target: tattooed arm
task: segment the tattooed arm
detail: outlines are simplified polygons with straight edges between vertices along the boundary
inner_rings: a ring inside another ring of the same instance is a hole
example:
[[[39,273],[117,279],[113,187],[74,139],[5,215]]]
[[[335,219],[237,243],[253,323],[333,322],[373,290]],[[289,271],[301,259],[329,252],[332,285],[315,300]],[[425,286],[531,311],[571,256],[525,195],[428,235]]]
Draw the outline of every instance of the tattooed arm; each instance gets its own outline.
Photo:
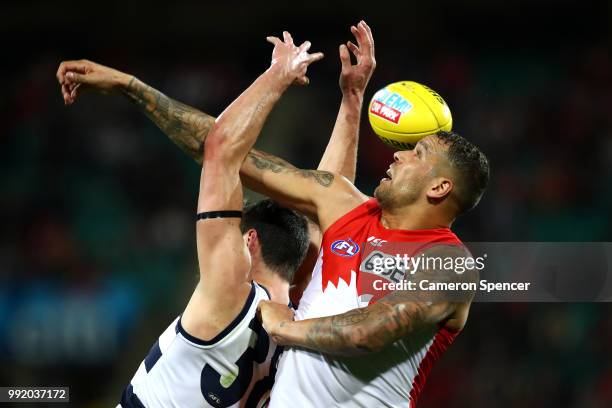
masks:
[[[365,353],[379,351],[398,340],[422,331],[444,327],[453,332],[459,332],[465,325],[473,292],[469,291],[445,292],[429,292],[406,290],[398,290],[363,308],[354,309],[342,314],[326,317],[294,321],[287,314],[285,306],[262,301],[260,309],[264,327],[276,342],[281,345],[297,346],[333,355],[357,355]],[[453,282],[474,282],[477,278],[477,274],[473,269],[460,274],[450,270],[439,270],[429,269],[417,272],[411,280],[415,282],[417,289],[419,280],[426,280],[430,283]],[[459,247],[437,246],[425,252],[425,257],[457,258],[469,256],[464,249]]]
[[[205,139],[215,122],[215,118],[189,106],[168,97],[162,93],[132,76],[126,86],[121,88],[122,94],[139,107],[170,139],[174,143],[198,163],[202,165],[203,155],[203,147]]]
[[[202,164],[204,140],[215,123],[215,118],[174,100],[131,76],[111,68],[86,60],[62,62],[56,75],[61,86],[65,104],[73,104],[84,87],[104,93],[118,93],[124,95],[138,106],[169,138],[198,163]],[[329,171],[301,170],[271,155],[251,150],[241,169],[241,177],[245,186],[270,197],[291,208],[299,209],[319,221],[323,230],[338,217],[368,199],[346,179]],[[337,170],[344,165],[325,159],[327,170]],[[321,203],[326,204],[323,214],[317,213]],[[340,143],[334,143],[336,151]]]
[[[112,93],[122,94],[137,106],[178,146],[198,163],[202,165],[204,140],[215,122],[215,118],[194,108],[172,99],[133,76],[88,60],[66,61],[61,63],[57,73],[57,78],[61,85],[63,97],[66,105],[73,104],[83,89],[92,89],[105,94]]]
[[[285,161],[267,153],[252,149],[243,164],[241,170],[241,176],[244,183],[254,190],[268,196],[284,206],[298,210],[319,222],[320,227],[323,231],[339,217],[365,201],[369,198],[362,193],[346,178],[336,173],[320,170],[313,170],[299,169]]]

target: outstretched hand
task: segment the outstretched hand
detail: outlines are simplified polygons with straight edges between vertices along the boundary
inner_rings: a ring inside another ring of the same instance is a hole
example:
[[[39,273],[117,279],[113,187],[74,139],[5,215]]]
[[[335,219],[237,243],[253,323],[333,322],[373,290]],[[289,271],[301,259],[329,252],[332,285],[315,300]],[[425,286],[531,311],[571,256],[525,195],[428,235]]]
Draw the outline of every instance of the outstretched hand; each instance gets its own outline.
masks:
[[[351,26],[351,31],[357,40],[357,45],[350,41],[345,44],[340,45],[339,51],[342,68],[339,81],[340,87],[343,93],[352,92],[357,92],[363,94],[368,83],[376,66],[374,45],[374,41],[370,27],[362,20],[355,26]],[[356,58],[357,64],[352,65],[350,57],[349,50]]]
[[[115,91],[121,84],[125,84],[129,79],[128,75],[116,70],[88,60],[79,60],[77,61],[65,61],[60,64],[56,76],[61,88],[63,98],[66,105],[74,103],[82,90],[86,88],[103,93],[109,93]]]
[[[277,37],[271,36],[267,37],[267,41],[274,45],[270,69],[277,69],[283,81],[287,81],[288,84],[295,83],[302,85],[307,85],[310,81],[306,75],[307,68],[310,64],[323,58],[323,53],[319,52],[312,54],[307,53],[311,46],[310,42],[306,41],[298,47],[294,43],[291,34],[284,30],[282,40]]]

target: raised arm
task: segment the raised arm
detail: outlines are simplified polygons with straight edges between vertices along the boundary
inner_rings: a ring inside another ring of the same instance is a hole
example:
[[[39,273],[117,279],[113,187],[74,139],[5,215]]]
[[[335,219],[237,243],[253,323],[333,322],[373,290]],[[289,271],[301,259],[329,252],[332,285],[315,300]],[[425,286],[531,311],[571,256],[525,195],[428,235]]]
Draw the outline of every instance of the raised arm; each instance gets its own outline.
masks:
[[[182,316],[182,324],[189,332],[207,338],[215,335],[237,315],[250,291],[250,258],[240,228],[243,192],[239,176],[241,164],[256,140],[270,111],[289,85],[295,81],[304,82],[307,65],[323,57],[320,53],[311,55],[307,53],[311,43],[306,42],[299,47],[295,46],[289,33],[284,32],[284,42],[274,36],[267,39],[275,45],[272,57],[272,65],[220,115],[205,141],[204,160],[200,184],[200,193],[198,201],[197,246],[200,280]]]
[[[341,65],[341,71],[339,83],[342,94],[342,99],[332,134],[319,165],[317,169],[338,173],[354,183],[355,179],[357,154],[359,139],[359,131],[361,111],[365,90],[376,66],[373,37],[370,27],[362,20],[357,26],[352,26],[351,31],[357,40],[357,46],[349,40],[346,45],[342,44],[339,50]],[[349,51],[355,56],[357,63],[352,66]]]
[[[242,182],[249,188],[267,195],[289,207],[299,209],[319,221],[323,230],[338,217],[367,199],[351,184],[354,179],[360,109],[364,94],[360,89],[365,88],[373,67],[373,47],[369,47],[371,35],[365,23],[361,23],[353,29],[360,47],[349,42],[348,46],[355,55],[359,55],[357,65],[351,67],[346,48],[340,51],[344,62],[341,77],[341,86],[343,90],[343,100],[332,136],[319,166],[319,171],[297,169],[286,162],[271,155],[253,151],[245,161],[241,170]],[[85,88],[104,93],[116,93],[124,95],[133,102],[177,145],[198,163],[202,164],[204,142],[215,122],[214,117],[172,99],[132,76],[87,60],[61,62],[57,75],[66,105],[74,103]]]
[[[271,67],[263,74],[245,91],[220,115],[205,142],[203,169],[200,184],[200,194],[198,202],[198,214],[205,214],[220,211],[242,211],[242,187],[239,177],[239,170],[247,154],[255,142],[268,115],[277,101],[291,83],[304,77],[308,65],[323,57],[320,53],[311,55],[307,53],[311,43],[306,42],[299,47],[295,46],[289,33],[284,32],[284,42],[275,37],[269,37],[269,41],[275,43]],[[245,249],[239,227],[239,219],[234,218],[235,228],[228,228],[229,220],[205,219],[197,224],[198,252],[201,274],[208,270],[206,290],[214,291],[210,297],[216,297],[219,289],[247,281],[247,275],[250,268],[227,268],[244,254],[240,251],[219,264],[224,255],[219,252],[220,257],[209,256],[212,249],[220,247],[229,254],[236,249],[228,243],[231,233],[238,241],[235,246]],[[225,273],[209,272],[224,267],[229,270]],[[224,234],[215,234],[215,227],[223,228]]]
[[[434,330],[443,326],[451,332],[459,332],[465,324],[473,292],[467,291],[451,293],[432,292],[427,293],[416,290],[398,290],[363,308],[354,309],[342,314],[327,317],[294,321],[292,311],[281,305],[262,302],[260,306],[264,327],[279,345],[297,346],[333,355],[357,355],[381,350],[398,340],[425,330]],[[443,270],[427,269],[415,274],[414,282],[426,279],[429,283],[452,282],[473,282],[477,280],[477,272],[471,269],[460,275],[451,270]],[[424,253],[425,257],[459,258],[469,256],[462,247],[433,247]]]

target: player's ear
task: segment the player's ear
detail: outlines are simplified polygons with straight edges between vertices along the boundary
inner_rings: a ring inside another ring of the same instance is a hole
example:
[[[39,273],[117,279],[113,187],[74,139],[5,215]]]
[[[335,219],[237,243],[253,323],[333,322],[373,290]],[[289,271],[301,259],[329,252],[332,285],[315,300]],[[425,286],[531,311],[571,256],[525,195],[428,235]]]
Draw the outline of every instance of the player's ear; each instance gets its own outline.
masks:
[[[448,178],[444,177],[435,177],[432,181],[428,190],[427,191],[427,197],[431,199],[438,200],[442,199],[447,196],[449,196],[454,186],[452,181]]]
[[[251,250],[257,245],[258,245],[258,238],[257,231],[253,228],[251,228],[244,233],[243,236],[248,249]]]

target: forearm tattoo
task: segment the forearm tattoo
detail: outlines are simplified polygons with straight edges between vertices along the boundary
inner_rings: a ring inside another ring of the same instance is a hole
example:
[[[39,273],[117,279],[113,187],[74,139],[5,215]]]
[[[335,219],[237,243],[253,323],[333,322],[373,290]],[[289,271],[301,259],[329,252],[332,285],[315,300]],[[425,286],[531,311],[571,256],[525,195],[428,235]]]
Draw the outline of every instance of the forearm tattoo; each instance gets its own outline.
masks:
[[[201,165],[203,158],[203,148],[205,139],[215,122],[215,118],[189,106],[169,98],[162,93],[133,77],[124,91],[125,96],[133,102],[179,147]]]
[[[252,150],[248,155],[249,160],[259,169],[264,171],[268,170],[274,173],[280,173],[284,172],[297,174],[304,178],[311,178],[320,185],[324,187],[329,187],[333,182],[334,176],[331,172],[316,170],[307,170],[299,169],[285,161],[276,157],[259,151]]]
[[[337,328],[355,325],[360,323],[368,318],[371,312],[365,308],[361,308],[359,309],[355,309],[340,315],[334,316],[331,323],[333,327],[337,327]]]
[[[304,346],[311,349],[332,354],[349,355],[357,355],[379,350],[409,332],[414,325],[419,324],[423,310],[419,307],[406,308],[385,302],[380,302],[365,308],[355,309],[340,315],[323,318],[315,319],[306,334]]]
[[[339,315],[312,320],[304,336],[303,347],[332,354],[356,355],[365,352],[377,351],[408,335],[435,327],[449,317],[454,309],[454,304],[470,302],[474,295],[472,291],[461,291],[451,294],[443,292],[398,290],[388,294],[375,303],[371,304],[364,308],[356,309]],[[420,269],[412,278],[417,279],[426,279],[430,282],[476,282],[478,278],[478,270],[472,269],[460,274],[443,269]],[[433,257],[457,257],[469,255],[463,247],[439,245],[426,251],[425,255]]]

